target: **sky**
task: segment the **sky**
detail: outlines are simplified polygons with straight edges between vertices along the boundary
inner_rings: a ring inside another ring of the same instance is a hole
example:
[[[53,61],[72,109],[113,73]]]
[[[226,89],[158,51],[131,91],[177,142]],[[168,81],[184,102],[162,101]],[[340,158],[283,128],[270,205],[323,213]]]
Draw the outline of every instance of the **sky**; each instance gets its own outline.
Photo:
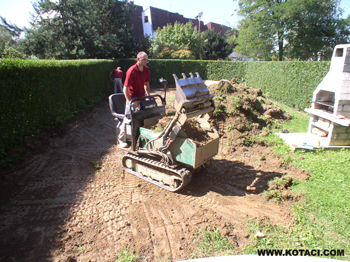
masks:
[[[234,14],[237,7],[237,1],[231,0],[221,0],[217,1],[213,0],[134,0],[135,5],[143,6],[144,10],[150,6],[170,11],[171,12],[178,13],[186,18],[195,18],[199,11],[203,12],[202,20],[205,24],[212,22],[233,27],[237,27],[238,23],[238,16]],[[20,27],[29,27],[30,13],[33,13],[32,3],[36,0],[0,0],[0,16],[5,17],[8,21]],[[350,0],[341,0],[341,7],[345,9],[344,17],[350,14]]]

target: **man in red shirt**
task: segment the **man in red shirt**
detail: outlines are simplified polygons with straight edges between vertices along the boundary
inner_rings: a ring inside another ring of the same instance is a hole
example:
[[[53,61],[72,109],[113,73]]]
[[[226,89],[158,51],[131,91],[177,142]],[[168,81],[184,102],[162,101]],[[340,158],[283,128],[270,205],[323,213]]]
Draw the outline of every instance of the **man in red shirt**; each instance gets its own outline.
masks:
[[[119,67],[110,72],[110,79],[113,81],[111,78],[112,73],[114,77],[114,93],[122,93],[123,91],[123,86],[122,82],[123,72],[121,71],[121,67]]]
[[[126,99],[125,115],[130,113],[130,101],[134,98],[145,96],[150,96],[150,69],[146,65],[148,61],[148,55],[144,52],[139,52],[137,55],[137,63],[129,68],[126,74],[126,78],[124,84],[123,92]],[[125,125],[128,119],[124,118],[124,120],[120,127],[119,142],[119,147],[126,147],[128,146],[125,140]],[[136,108],[138,107],[138,103],[134,101],[133,107]]]
[[[148,61],[148,55],[144,52],[140,52],[137,56],[137,63],[130,67],[127,72],[126,75],[123,92],[126,98],[127,102],[136,97],[141,97],[146,95],[150,95],[150,90],[149,86],[150,78],[150,69],[146,65]]]

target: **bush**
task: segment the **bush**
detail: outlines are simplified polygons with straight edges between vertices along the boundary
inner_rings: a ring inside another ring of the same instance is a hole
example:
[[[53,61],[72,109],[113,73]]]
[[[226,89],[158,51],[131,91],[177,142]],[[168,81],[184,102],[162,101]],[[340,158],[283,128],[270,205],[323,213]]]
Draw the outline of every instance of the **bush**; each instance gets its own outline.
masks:
[[[261,88],[268,97],[294,108],[302,111],[311,106],[312,97],[313,93],[319,84],[328,72],[330,66],[330,62],[250,62],[245,75],[247,84],[255,88]]]
[[[207,65],[207,79],[214,80],[229,79],[235,78],[239,82],[246,82],[247,85],[257,89],[261,88],[265,95],[284,104],[302,111],[306,108],[310,107],[313,93],[319,84],[328,72],[330,66],[330,62],[238,62],[216,61],[210,61]]]
[[[62,122],[84,107],[101,98],[101,94],[106,94],[108,90],[109,72],[115,67],[115,63],[111,61],[101,60],[61,61],[23,60],[2,59],[0,62],[0,110],[1,114],[0,121],[0,152],[5,152],[11,148],[20,144],[23,140],[24,136],[38,132]]]

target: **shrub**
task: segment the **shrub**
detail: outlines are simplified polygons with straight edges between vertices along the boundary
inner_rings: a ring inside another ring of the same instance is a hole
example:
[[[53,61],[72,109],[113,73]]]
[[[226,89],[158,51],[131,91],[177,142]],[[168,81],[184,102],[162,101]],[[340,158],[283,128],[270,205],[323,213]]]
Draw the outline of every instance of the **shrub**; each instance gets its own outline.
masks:
[[[62,122],[87,105],[100,99],[102,94],[106,94],[108,89],[109,73],[114,67],[114,62],[105,60],[57,61],[29,60],[22,60],[2,59],[0,62],[0,110],[1,114],[0,121],[0,151],[5,152],[12,147],[20,144],[25,136],[33,133],[38,132]]]

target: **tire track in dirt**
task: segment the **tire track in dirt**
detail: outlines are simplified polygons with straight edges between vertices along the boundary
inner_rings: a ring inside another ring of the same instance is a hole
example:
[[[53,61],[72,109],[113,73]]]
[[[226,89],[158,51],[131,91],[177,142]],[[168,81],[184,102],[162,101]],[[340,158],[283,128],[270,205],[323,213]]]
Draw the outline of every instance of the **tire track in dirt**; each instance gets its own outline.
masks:
[[[128,247],[131,252],[137,252],[139,261],[176,261],[190,258],[194,248],[194,241],[199,230],[220,230],[236,248],[244,246],[249,240],[245,228],[247,219],[269,216],[272,221],[285,223],[289,218],[288,205],[279,205],[264,200],[260,194],[267,186],[267,181],[276,176],[282,176],[286,171],[267,153],[265,162],[254,161],[264,152],[258,148],[251,148],[218,155],[210,166],[195,175],[189,185],[178,193],[168,192],[124,171],[121,162],[123,154],[116,144],[115,123],[109,111],[108,102],[104,100],[88,113],[81,116],[66,128],[66,133],[49,139],[49,147],[27,158],[21,166],[11,174],[19,179],[15,182],[20,184],[12,198],[8,198],[0,208],[0,260],[9,261],[113,261],[121,250]],[[248,186],[257,188],[249,191]]]
[[[64,238],[68,240],[65,244],[66,252],[74,256],[77,251],[73,248],[77,239],[81,239],[79,247],[82,251],[99,256],[111,259],[116,256],[119,249],[111,248],[111,243],[117,243],[121,236],[118,232],[123,231],[128,225],[127,219],[124,218],[128,216],[128,202],[121,196],[125,195],[123,191],[120,187],[120,178],[113,181],[105,181],[93,182],[89,184],[84,188],[83,197],[76,210],[73,211],[72,220],[64,227],[68,230],[75,229],[66,233]],[[82,259],[85,257],[82,253]]]
[[[21,170],[17,171],[15,175],[22,179],[23,189],[13,199],[11,203],[1,208],[0,219],[2,221],[0,229],[1,241],[5,250],[1,249],[0,260],[5,257],[13,260],[26,258],[29,262],[39,256],[42,262],[52,252],[46,252],[54,247],[50,244],[60,233],[60,227],[66,223],[80,231],[82,224],[87,225],[78,215],[85,209],[76,208],[84,201],[83,189],[88,178],[93,176],[92,160],[97,159],[101,152],[106,152],[110,147],[113,137],[106,132],[94,138],[93,133],[98,129],[89,127],[94,126],[86,120],[86,125],[80,123],[72,128],[70,132],[62,138],[55,138],[50,141],[50,147],[47,153],[37,155],[27,160],[27,165]],[[18,252],[21,246],[30,252]],[[101,125],[106,121],[106,117],[99,121]],[[109,197],[113,197],[113,192],[108,192]],[[7,237],[7,232],[15,232]],[[86,131],[80,132],[78,126]],[[110,124],[108,129],[112,129]]]
[[[172,261],[181,258],[185,259],[182,243],[188,233],[186,229],[185,223],[192,215],[184,214],[181,208],[182,204],[186,205],[186,203],[176,201],[180,204],[175,204],[167,199],[167,194],[161,189],[157,192],[159,189],[154,186],[143,185],[140,191],[140,204],[133,207],[130,215],[132,221],[137,220],[138,222],[135,226],[132,222],[133,228],[133,234],[135,245],[137,252],[144,256],[145,259],[169,259]],[[152,197],[152,193],[157,193],[157,198]],[[144,254],[145,251],[152,252],[152,256],[149,254]]]

